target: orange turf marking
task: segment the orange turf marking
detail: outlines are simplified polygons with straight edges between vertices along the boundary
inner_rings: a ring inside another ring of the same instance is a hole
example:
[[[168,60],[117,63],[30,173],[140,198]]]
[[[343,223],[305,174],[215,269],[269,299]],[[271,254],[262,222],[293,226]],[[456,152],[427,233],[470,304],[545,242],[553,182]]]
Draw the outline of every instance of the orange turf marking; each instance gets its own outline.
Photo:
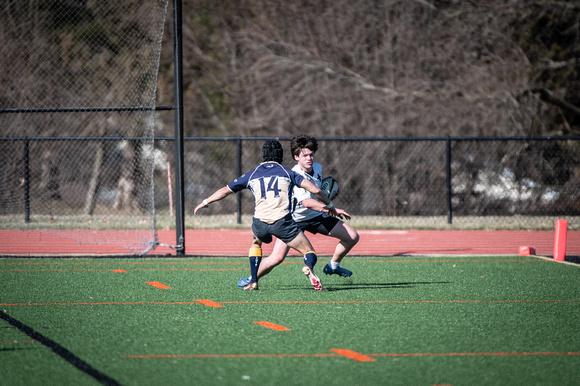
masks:
[[[100,272],[105,271],[124,272],[128,272],[125,270],[101,269],[58,269],[52,268],[54,269],[0,269],[0,272]],[[164,268],[152,268],[150,269],[132,269],[135,271],[145,271],[149,272],[160,271],[245,271],[250,269],[248,268],[236,268],[222,269],[216,268],[212,269],[208,268]]]
[[[254,321],[253,323],[269,328],[276,331],[291,331],[291,329],[285,327],[280,325],[265,321]]]
[[[468,356],[538,356],[561,355],[580,355],[580,352],[483,352],[479,353],[388,353],[372,354],[368,354],[369,356],[396,357],[416,357],[433,356],[437,357]]]
[[[541,260],[535,259],[430,259],[426,260],[410,259],[399,259],[395,260],[381,260],[365,261],[365,263],[446,263],[469,262],[541,262]]]
[[[249,268],[227,268],[229,269],[223,268],[188,268],[153,268],[147,269],[143,268],[139,269],[140,268],[135,268],[134,271],[146,271],[150,272],[157,271],[242,271],[249,270]]]
[[[337,357],[341,356],[360,361],[377,361],[371,357],[416,357],[437,356],[441,357],[448,356],[525,356],[566,355],[580,355],[580,352],[510,352],[457,353],[389,353],[369,354],[365,355],[346,349],[329,349],[336,354],[327,353],[319,354],[193,354],[189,355],[185,354],[162,354],[140,355],[125,355],[124,358],[143,359],[191,358],[193,359],[200,358],[308,358],[315,357],[322,358]]]
[[[207,299],[194,299],[198,302],[207,306],[212,307],[218,308],[220,307],[224,307],[224,306],[220,304]]]
[[[494,259],[492,258],[478,259],[418,259],[408,258],[410,259],[401,259],[360,261],[366,263],[397,263],[420,262],[427,263],[432,262],[436,263],[449,262],[537,262],[542,260],[528,258],[524,259]],[[216,262],[197,261],[193,262],[121,262],[115,263],[122,265],[242,265],[246,266],[247,262]],[[0,266],[5,265],[106,265],[112,263],[104,262],[0,262]],[[303,261],[285,261],[281,264],[303,264]]]
[[[154,359],[177,358],[285,358],[283,357],[292,358],[326,357],[336,357],[339,355],[333,354],[196,354],[189,355],[183,354],[156,354],[151,355],[127,355],[122,357],[137,359]]]
[[[580,302],[580,299],[553,299],[551,300],[461,300],[439,301],[276,301],[254,302],[220,302],[224,304],[410,304],[433,303],[539,303],[566,302]],[[186,302],[91,302],[83,302],[69,303],[65,302],[43,303],[0,303],[0,306],[35,306],[72,305],[185,305],[202,304],[213,307],[226,307],[221,304],[205,299],[196,299],[196,301]]]
[[[128,271],[121,269],[113,269],[112,272],[121,273],[125,273]]]
[[[145,282],[148,284],[159,289],[170,289],[172,288],[161,283],[154,281],[151,282]]]
[[[220,262],[197,261],[191,262],[182,262],[184,261],[176,262],[164,262],[120,262],[120,264],[135,265],[207,265],[223,264],[226,265],[245,265],[248,263],[244,261],[236,262],[226,262],[228,261]]]
[[[96,302],[90,303],[86,302],[68,303],[61,302],[53,303],[0,303],[0,306],[60,306],[91,305],[189,305],[200,304],[194,301],[192,302]]]
[[[443,300],[439,301],[435,300],[400,301],[386,301],[382,300],[372,301],[298,301],[275,301],[253,302],[249,301],[245,302],[239,301],[221,302],[225,304],[420,304],[425,303],[429,304],[452,303],[538,303],[561,302],[580,302],[580,299],[541,299],[537,300],[529,299],[524,299],[522,300]]]
[[[66,269],[62,268],[64,269],[0,269],[0,271],[5,272],[97,272],[110,271],[110,269]]]
[[[348,349],[330,349],[330,351],[332,351],[340,355],[356,361],[363,362],[372,362],[376,361],[376,360],[367,356]]]

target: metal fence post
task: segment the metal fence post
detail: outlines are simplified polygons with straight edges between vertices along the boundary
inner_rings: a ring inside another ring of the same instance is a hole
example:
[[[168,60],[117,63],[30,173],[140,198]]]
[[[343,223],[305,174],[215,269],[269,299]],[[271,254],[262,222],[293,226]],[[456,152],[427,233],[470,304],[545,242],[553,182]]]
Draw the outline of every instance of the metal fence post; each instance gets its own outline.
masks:
[[[242,139],[238,137],[237,142],[237,176],[240,176],[242,173]],[[242,198],[241,193],[236,193],[237,199],[237,223],[240,224],[242,223]]]
[[[182,62],[183,58],[182,43],[182,0],[173,0],[174,14],[174,85],[175,123],[175,173],[176,195],[175,209],[176,219],[176,252],[179,257],[185,255],[185,243],[184,220],[185,215],[184,204],[185,189],[184,188],[184,148],[183,117],[183,95]]]
[[[446,141],[446,183],[447,205],[447,214],[448,224],[452,224],[452,212],[451,189],[451,140],[448,136],[445,141]]]
[[[30,156],[29,151],[29,141],[28,137],[25,137],[24,142],[24,188],[25,220],[26,224],[30,222],[30,169],[29,160]]]

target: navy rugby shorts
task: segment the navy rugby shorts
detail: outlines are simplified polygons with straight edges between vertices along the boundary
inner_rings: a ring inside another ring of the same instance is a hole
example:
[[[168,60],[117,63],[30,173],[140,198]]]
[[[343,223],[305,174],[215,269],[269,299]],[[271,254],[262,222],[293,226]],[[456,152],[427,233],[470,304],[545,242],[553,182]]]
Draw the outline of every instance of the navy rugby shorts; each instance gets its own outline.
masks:
[[[337,218],[326,215],[321,215],[318,216],[311,219],[306,220],[297,222],[298,227],[303,231],[307,231],[313,234],[319,233],[325,235],[329,235],[332,229],[341,221]]]
[[[258,219],[253,218],[252,230],[255,236],[263,242],[267,244],[273,241],[272,235],[287,243],[291,241],[298,236],[301,231],[292,218],[291,214],[288,215],[272,224],[268,224]]]

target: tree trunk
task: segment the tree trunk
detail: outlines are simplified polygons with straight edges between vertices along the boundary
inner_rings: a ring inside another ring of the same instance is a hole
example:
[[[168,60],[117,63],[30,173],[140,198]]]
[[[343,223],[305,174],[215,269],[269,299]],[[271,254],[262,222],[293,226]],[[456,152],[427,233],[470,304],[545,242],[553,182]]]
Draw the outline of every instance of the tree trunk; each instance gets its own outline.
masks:
[[[52,151],[48,150],[43,153],[42,157],[41,174],[41,181],[39,187],[39,189],[46,191],[46,196],[53,199],[61,199],[59,179],[58,180],[59,172],[58,159]]]
[[[93,171],[86,198],[84,213],[86,215],[92,215],[96,206],[97,195],[100,186],[104,156],[104,147],[103,142],[99,141],[96,146],[95,161]]]
[[[139,141],[126,141],[120,176],[117,186],[117,193],[113,207],[116,210],[120,210],[125,207],[131,211],[139,207],[137,197],[137,189],[141,176],[140,162],[141,152],[141,145]]]

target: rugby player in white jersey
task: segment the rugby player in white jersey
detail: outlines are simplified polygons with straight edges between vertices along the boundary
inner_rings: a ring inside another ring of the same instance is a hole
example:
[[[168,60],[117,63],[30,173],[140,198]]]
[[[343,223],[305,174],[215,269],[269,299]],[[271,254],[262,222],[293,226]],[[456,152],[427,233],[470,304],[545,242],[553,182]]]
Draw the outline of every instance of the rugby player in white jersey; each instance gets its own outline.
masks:
[[[323,203],[319,201],[308,191],[295,185],[294,190],[294,204],[293,218],[301,230],[310,232],[314,234],[319,233],[339,240],[329,263],[324,267],[323,272],[328,275],[334,274],[345,277],[350,277],[352,272],[340,266],[340,262],[359,240],[358,232],[352,227],[340,219],[350,219],[350,215],[342,209],[335,208],[337,213],[336,215],[328,210]],[[320,188],[322,182],[322,168],[320,164],[314,162],[314,156],[318,148],[317,139],[306,135],[300,135],[293,138],[291,148],[292,153],[297,164],[292,169]],[[259,279],[267,274],[276,266],[283,262],[289,250],[288,246],[278,240],[275,245],[271,254],[263,260],[257,274]],[[242,287],[250,283],[251,277],[239,279],[238,286]]]
[[[275,235],[285,246],[293,248],[304,256],[304,263],[303,272],[309,279],[314,288],[320,291],[322,287],[319,279],[314,272],[317,257],[313,247],[308,239],[298,227],[292,217],[291,212],[293,187],[298,185],[311,193],[319,200],[325,204],[325,208],[333,215],[338,215],[332,203],[321,189],[300,174],[282,165],[283,155],[283,150],[279,141],[269,139],[262,148],[263,162],[253,170],[242,175],[226,186],[216,191],[195,208],[194,213],[214,202],[247,188],[251,190],[255,199],[255,207],[252,226],[253,236],[252,244],[249,251],[250,267],[252,278],[244,288],[246,290],[258,290],[258,271],[262,258],[261,243],[270,243]]]

